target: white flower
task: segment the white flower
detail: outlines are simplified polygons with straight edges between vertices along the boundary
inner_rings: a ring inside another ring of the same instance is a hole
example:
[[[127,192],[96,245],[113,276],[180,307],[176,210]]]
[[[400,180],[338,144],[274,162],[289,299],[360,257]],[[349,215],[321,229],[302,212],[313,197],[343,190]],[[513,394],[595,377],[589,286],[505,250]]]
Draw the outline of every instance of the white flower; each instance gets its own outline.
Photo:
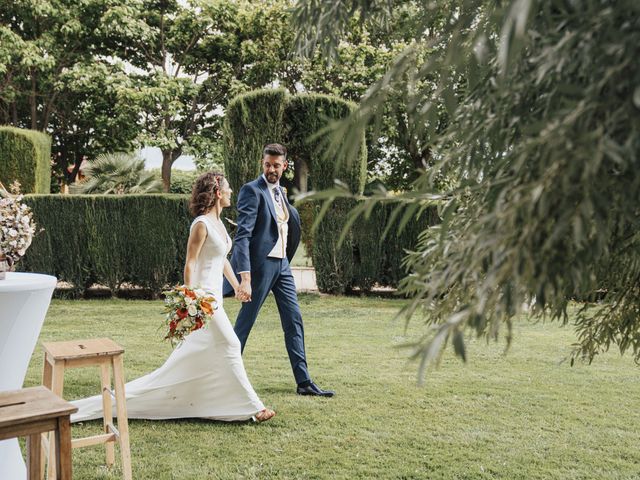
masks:
[[[191,298],[187,296],[185,296],[184,301],[185,299],[185,304],[188,306],[194,303],[194,300]]]
[[[190,304],[188,307],[188,314],[193,317],[196,316],[197,312],[197,309],[195,305],[194,304]]]
[[[0,251],[12,257],[16,260],[25,254],[27,249],[31,243],[35,230],[35,226],[33,220],[31,211],[28,205],[22,203],[23,195],[10,196],[5,192],[0,189]]]

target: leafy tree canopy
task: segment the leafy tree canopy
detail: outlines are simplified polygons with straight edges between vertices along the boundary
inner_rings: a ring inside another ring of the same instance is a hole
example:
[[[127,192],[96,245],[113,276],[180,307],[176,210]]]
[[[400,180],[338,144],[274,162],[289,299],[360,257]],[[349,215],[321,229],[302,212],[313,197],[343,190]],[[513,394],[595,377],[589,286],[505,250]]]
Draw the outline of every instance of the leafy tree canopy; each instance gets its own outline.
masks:
[[[81,2],[71,2],[59,0],[44,0],[37,2],[3,2],[0,6],[0,122],[52,133],[54,156],[57,174],[66,176],[71,182],[75,177],[83,157],[117,149],[128,149],[139,132],[136,121],[136,113],[125,93],[130,86],[123,66],[108,60],[109,50],[105,48],[101,25],[107,6],[102,0],[88,0]],[[73,163],[76,167],[71,173],[67,173],[67,167]]]
[[[222,117],[228,102],[238,94],[258,88],[281,86],[293,93],[302,91],[332,94],[348,100],[358,100],[372,83],[381,77],[398,52],[404,50],[416,35],[421,11],[417,2],[399,2],[388,21],[394,26],[389,32],[378,21],[361,22],[358,12],[345,23],[345,36],[337,49],[341,62],[328,61],[319,54],[305,61],[293,55],[295,31],[289,25],[291,13],[289,0],[262,2],[223,0],[158,1],[154,0],[87,1],[44,0],[40,2],[5,2],[0,8],[0,122],[52,133],[57,176],[67,183],[74,182],[83,159],[114,151],[128,151],[139,145],[158,146],[163,152],[163,182],[168,189],[173,162],[182,154],[194,154],[199,165],[217,168],[222,162],[220,143]],[[405,189],[416,176],[416,170],[433,162],[429,139],[415,137],[409,127],[401,92],[394,89],[391,95],[398,100],[386,104],[380,130],[368,129],[370,176],[383,179],[390,188]],[[375,145],[379,137],[385,148]]]
[[[441,207],[442,225],[424,232],[418,249],[407,257],[408,274],[401,289],[413,299],[404,312],[408,318],[418,314],[427,324],[426,336],[416,342],[415,356],[421,358],[421,372],[441,355],[443,346],[451,341],[457,354],[465,359],[464,332],[495,338],[504,325],[510,342],[512,320],[528,303],[534,316],[568,322],[567,305],[572,298],[588,299],[598,291],[606,294],[601,304],[584,303],[575,323],[579,339],[573,356],[590,360],[613,345],[640,360],[640,246],[638,205],[640,200],[640,65],[635,59],[640,58],[640,4],[634,0],[613,1],[513,0],[506,2],[461,0],[442,3],[432,2],[418,18],[414,43],[428,49],[429,54],[421,58],[412,46],[402,51],[382,78],[368,90],[351,118],[335,126],[334,133],[338,139],[356,134],[378,120],[391,91],[401,91],[412,133],[419,138],[438,139],[433,152],[434,166],[416,178],[415,191],[392,198],[382,192],[362,208],[364,212],[380,201],[400,201],[404,209],[400,226],[410,220],[415,212],[435,202]],[[349,22],[347,12],[366,12],[384,21],[394,14],[386,0],[338,0],[331,5],[301,0],[294,11],[299,33],[298,48],[309,55],[318,46],[326,53],[334,53]],[[440,130],[440,107],[446,110],[449,125]],[[329,197],[341,194],[335,191],[323,194]]]

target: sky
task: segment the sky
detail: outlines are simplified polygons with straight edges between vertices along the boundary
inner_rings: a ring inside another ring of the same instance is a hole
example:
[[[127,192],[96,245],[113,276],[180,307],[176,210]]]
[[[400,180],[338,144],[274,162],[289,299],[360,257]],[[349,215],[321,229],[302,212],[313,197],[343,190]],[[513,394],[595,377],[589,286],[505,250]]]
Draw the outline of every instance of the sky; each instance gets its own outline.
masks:
[[[145,167],[148,171],[150,169],[161,168],[162,160],[162,155],[160,149],[157,147],[146,147],[139,150],[138,153],[145,161]],[[196,168],[193,162],[193,157],[189,155],[182,155],[173,163],[172,169],[185,170],[195,170]]]

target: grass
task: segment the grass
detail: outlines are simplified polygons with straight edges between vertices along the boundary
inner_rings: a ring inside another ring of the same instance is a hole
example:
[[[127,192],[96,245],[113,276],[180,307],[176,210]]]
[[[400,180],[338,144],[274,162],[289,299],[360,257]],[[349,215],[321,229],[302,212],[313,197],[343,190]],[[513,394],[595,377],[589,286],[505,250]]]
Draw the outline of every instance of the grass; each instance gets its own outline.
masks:
[[[505,357],[503,343],[469,340],[469,364],[464,365],[447,351],[440,368],[430,373],[425,387],[416,387],[416,364],[406,362],[407,351],[393,347],[406,340],[401,324],[392,320],[402,301],[370,298],[348,298],[307,295],[301,297],[310,370],[319,385],[338,390],[334,399],[321,399],[296,396],[274,302],[269,298],[254,328],[245,353],[245,365],[255,388],[265,403],[279,412],[275,419],[264,424],[211,422],[202,420],[130,421],[134,479],[362,479],[369,478],[424,479],[626,479],[639,478],[640,372],[631,359],[609,352],[590,366],[563,362],[575,337],[571,329],[552,324],[533,324],[522,318],[517,324],[514,345]],[[39,340],[45,341],[108,336],[126,347],[125,368],[129,380],[160,366],[170,350],[158,333],[161,301],[115,300],[53,301]],[[73,451],[74,479],[121,479],[119,468],[110,471],[103,467],[103,449],[92,447]],[[65,397],[69,399],[97,393],[98,369],[69,370],[65,378]],[[40,382],[42,353],[37,347],[27,375],[26,387]],[[100,430],[99,421],[73,426],[74,436],[85,436]],[[228,300],[226,308],[233,319],[239,304]],[[414,337],[421,331],[417,321],[410,326],[409,335]]]
[[[291,265],[295,267],[313,267],[311,258],[306,255],[306,250],[303,245],[299,245],[301,246],[296,250],[296,253],[291,261]]]

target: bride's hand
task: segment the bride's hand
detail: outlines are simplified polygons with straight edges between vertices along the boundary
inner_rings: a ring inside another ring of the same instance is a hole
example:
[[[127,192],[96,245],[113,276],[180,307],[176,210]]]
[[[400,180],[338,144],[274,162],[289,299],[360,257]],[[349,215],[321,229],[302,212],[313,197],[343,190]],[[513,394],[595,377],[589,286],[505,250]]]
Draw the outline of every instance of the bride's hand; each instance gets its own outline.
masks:
[[[251,301],[251,286],[250,282],[246,281],[246,282],[243,280],[238,287],[236,291],[236,293],[242,297],[241,301],[246,302]]]
[[[239,289],[235,289],[235,298],[240,301],[244,303],[244,302],[248,302],[250,299],[246,292],[243,291]]]

